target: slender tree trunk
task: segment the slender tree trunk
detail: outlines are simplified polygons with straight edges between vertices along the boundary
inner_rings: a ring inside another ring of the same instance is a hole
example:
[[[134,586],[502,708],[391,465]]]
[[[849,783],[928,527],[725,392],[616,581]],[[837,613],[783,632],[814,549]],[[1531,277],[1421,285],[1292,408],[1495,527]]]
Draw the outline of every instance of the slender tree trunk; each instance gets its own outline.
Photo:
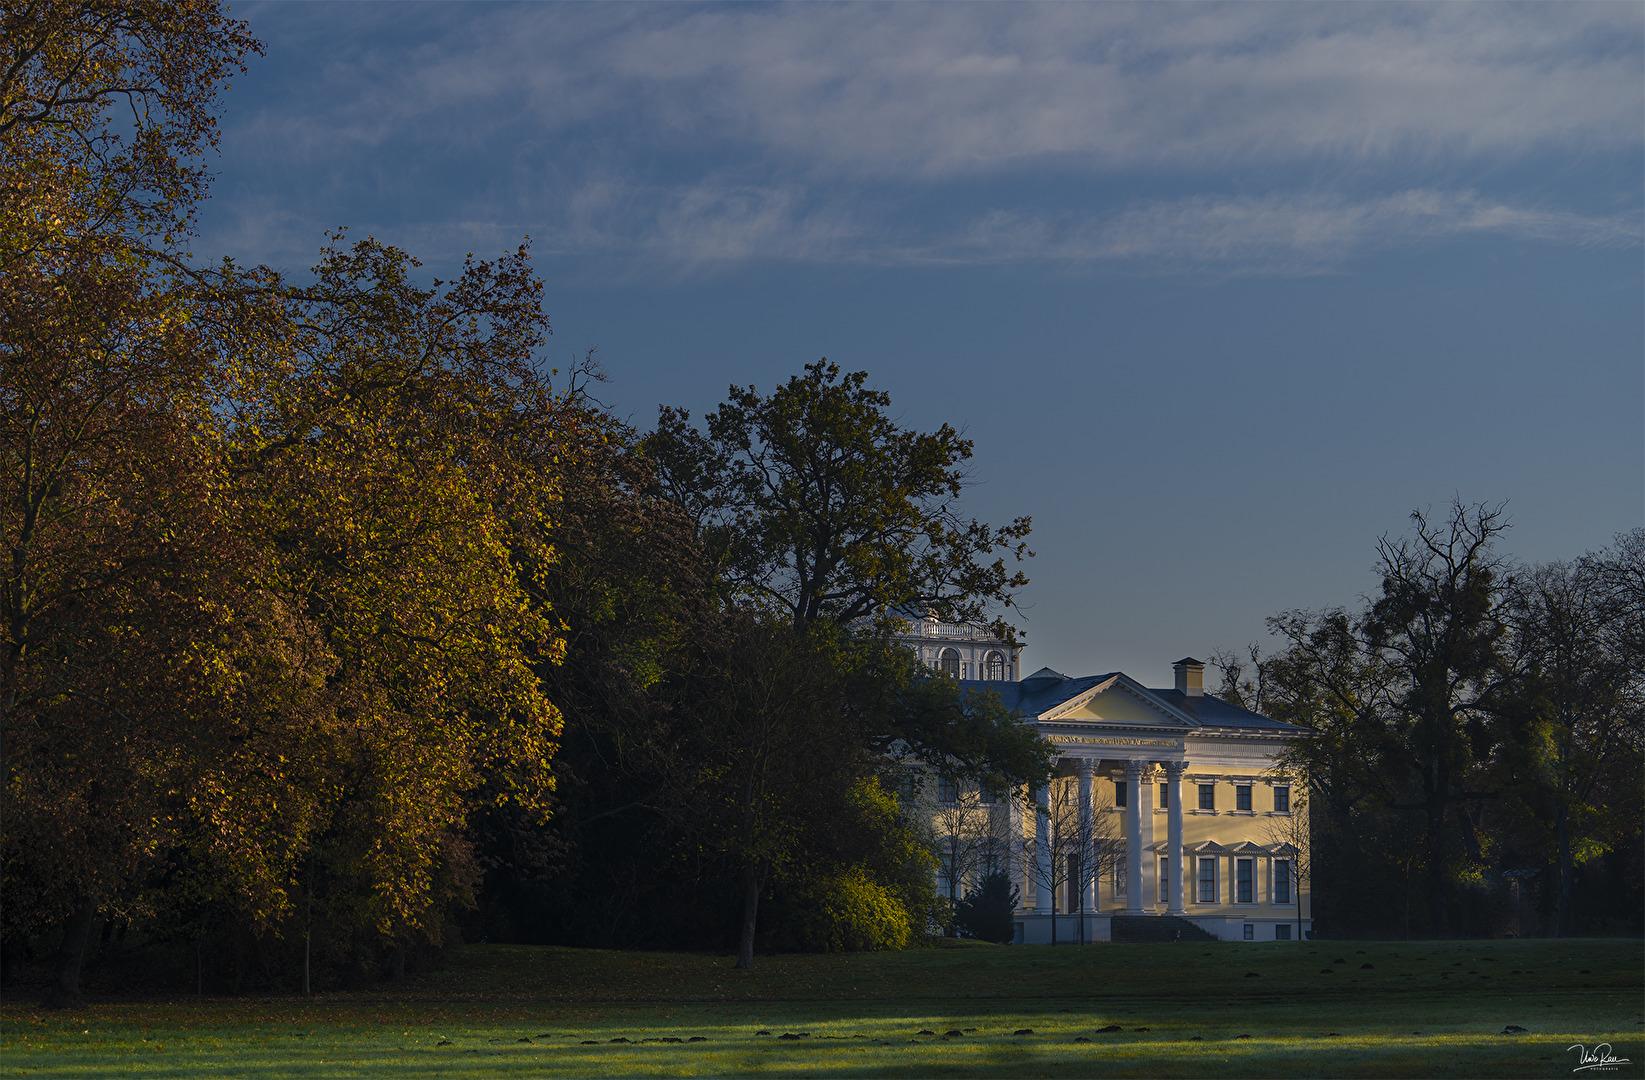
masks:
[[[57,957],[54,983],[43,1004],[47,1008],[57,1009],[76,1008],[84,1004],[80,989],[80,977],[97,906],[90,896],[79,896],[66,923],[63,943]]]
[[[751,969],[753,956],[758,906],[763,886],[763,875],[759,868],[751,864],[745,870],[745,904],[743,925],[736,967],[742,969]]]
[[[1570,935],[1572,888],[1572,875],[1573,871],[1568,809],[1562,801],[1556,800],[1554,810],[1558,851],[1558,876],[1554,936],[1565,937]]]
[[[1430,923],[1430,937],[1445,938],[1450,936],[1449,914],[1447,900],[1447,879],[1444,855],[1444,807],[1440,806],[1430,806],[1427,817],[1427,901]]]
[[[1078,899],[1078,910],[1079,926],[1077,938],[1077,943],[1082,946],[1086,944],[1086,911],[1084,907],[1084,896],[1086,889],[1086,881],[1084,860],[1077,861],[1078,872],[1077,885],[1079,894]],[[1086,833],[1088,839],[1089,830],[1087,828]]]
[[[1446,798],[1449,785],[1448,771],[1441,762],[1435,784],[1428,795],[1426,811],[1426,830],[1428,893],[1427,900],[1430,917],[1430,935],[1437,938],[1447,938],[1451,935],[1448,905],[1448,880],[1445,850]]]
[[[302,992],[305,997],[311,995],[310,968],[313,879],[313,861],[311,856],[308,864],[306,877],[304,923],[303,932],[304,940]]]

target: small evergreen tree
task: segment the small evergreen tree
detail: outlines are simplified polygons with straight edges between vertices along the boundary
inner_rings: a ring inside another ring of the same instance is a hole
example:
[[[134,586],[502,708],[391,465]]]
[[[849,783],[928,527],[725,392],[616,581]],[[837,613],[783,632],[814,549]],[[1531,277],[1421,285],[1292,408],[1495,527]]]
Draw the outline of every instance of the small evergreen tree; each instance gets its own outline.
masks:
[[[955,904],[955,921],[958,934],[962,937],[1004,944],[1011,943],[1014,937],[1014,913],[1019,900],[1018,892],[1006,873],[997,871],[983,877],[977,887]]]

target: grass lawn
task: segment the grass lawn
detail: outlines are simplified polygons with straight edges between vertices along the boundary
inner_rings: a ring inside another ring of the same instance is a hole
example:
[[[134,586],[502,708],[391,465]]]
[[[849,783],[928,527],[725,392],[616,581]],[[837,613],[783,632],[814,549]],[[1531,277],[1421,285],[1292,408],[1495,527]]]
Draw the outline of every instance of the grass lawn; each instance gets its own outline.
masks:
[[[1581,1062],[1570,1046],[1608,1043],[1621,1064],[1574,1075],[1645,1077],[1645,947],[1637,940],[1410,943],[1338,942],[1027,947],[966,946],[883,954],[761,956],[752,973],[736,972],[726,957],[475,945],[457,951],[448,967],[391,989],[317,997],[112,1001],[71,1014],[42,1012],[11,999],[0,1006],[0,1068],[5,1076],[357,1077],[704,1075],[1070,1077],[1569,1077]]]

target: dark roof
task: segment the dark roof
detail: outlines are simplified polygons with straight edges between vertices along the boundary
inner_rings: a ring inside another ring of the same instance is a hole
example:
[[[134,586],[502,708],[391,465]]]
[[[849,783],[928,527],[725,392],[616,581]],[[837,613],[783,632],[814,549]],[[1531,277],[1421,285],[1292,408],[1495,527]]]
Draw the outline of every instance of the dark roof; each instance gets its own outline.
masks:
[[[1051,678],[1055,671],[1044,677],[1027,679],[1019,682],[965,680],[960,684],[968,691],[994,691],[1007,708],[1020,711],[1024,716],[1038,716],[1115,677],[1118,673],[1056,679]],[[1266,717],[1211,695],[1189,696],[1177,690],[1148,688],[1148,692],[1163,702],[1193,717],[1204,727],[1285,732],[1302,732],[1305,728]]]
[[[1008,708],[1017,710],[1028,716],[1039,715],[1114,677],[1114,673],[1103,675],[1067,678],[1057,681],[1046,679],[1025,680],[1021,682],[962,680],[962,687],[971,691],[993,691],[999,694],[1004,705]]]
[[[1185,657],[1175,662],[1173,666],[1191,665],[1204,666],[1203,662],[1191,657]]]
[[[1149,692],[1171,705],[1193,716],[1204,726],[1215,727],[1301,732],[1305,729],[1297,725],[1281,722],[1243,708],[1211,695],[1189,696],[1175,689],[1156,689],[1150,688]]]

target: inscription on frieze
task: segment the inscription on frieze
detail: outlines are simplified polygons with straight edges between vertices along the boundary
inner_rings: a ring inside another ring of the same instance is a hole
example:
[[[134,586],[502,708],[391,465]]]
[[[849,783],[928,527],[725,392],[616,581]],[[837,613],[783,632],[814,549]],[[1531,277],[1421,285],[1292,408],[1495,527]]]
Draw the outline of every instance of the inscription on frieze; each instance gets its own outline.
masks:
[[[1070,744],[1089,744],[1109,746],[1176,748],[1180,746],[1180,741],[1172,739],[1151,739],[1131,737],[1053,734],[1048,736],[1049,740],[1055,743]]]

